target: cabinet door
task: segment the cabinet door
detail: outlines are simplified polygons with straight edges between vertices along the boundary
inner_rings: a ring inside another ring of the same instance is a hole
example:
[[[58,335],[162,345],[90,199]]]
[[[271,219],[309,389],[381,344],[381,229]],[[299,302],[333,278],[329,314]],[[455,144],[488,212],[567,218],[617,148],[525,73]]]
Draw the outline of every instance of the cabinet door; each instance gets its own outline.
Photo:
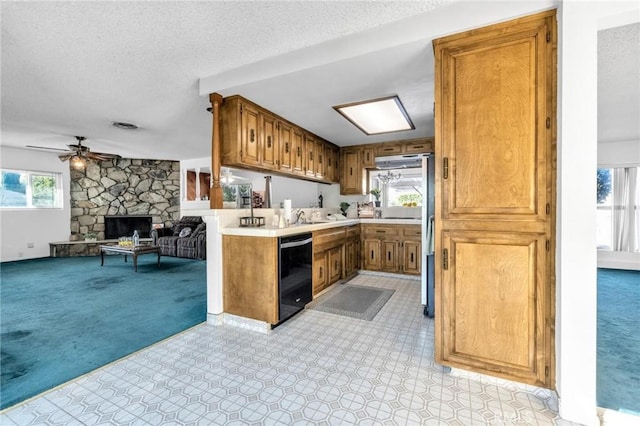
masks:
[[[395,241],[384,241],[384,239],[381,243],[382,250],[381,263],[381,270],[389,272],[398,272],[398,249],[397,251],[398,243]]]
[[[294,174],[301,175],[305,175],[305,170],[306,162],[305,160],[306,156],[304,152],[304,135],[302,130],[297,127],[292,127],[292,140],[291,138],[292,145],[292,170]]]
[[[277,121],[275,117],[267,113],[263,112],[261,113],[262,121],[261,150],[261,164],[263,168],[275,170],[278,168],[278,140]]]
[[[436,195],[435,228],[439,231],[436,235],[435,326],[435,358],[438,363],[494,375],[538,386],[554,387],[554,296],[553,242],[555,238],[555,128],[556,28],[555,11],[550,11],[435,40],[435,117]]]
[[[304,151],[306,160],[306,164],[305,175],[311,177],[315,177],[316,166],[317,156],[317,150],[315,138],[306,132],[304,135]]]
[[[332,284],[341,279],[342,273],[342,247],[336,247],[329,250],[328,258],[330,275],[329,276],[329,283]]]
[[[259,129],[260,119],[260,113],[256,108],[248,104],[244,103],[240,105],[241,123],[241,144],[242,148],[241,155],[241,160],[244,164],[251,165],[259,165],[260,163]]]
[[[403,256],[402,260],[403,272],[407,274],[411,274],[420,275],[421,271],[421,242],[417,241],[404,241],[403,246]]]
[[[315,177],[319,179],[324,178],[325,174],[326,153],[325,152],[325,142],[322,140],[316,140],[315,147],[316,147],[316,151],[315,155],[316,159],[315,166]]]
[[[353,149],[344,150],[341,155],[341,160],[343,164],[343,172],[341,178],[341,194],[343,195],[362,194],[362,168],[360,160],[360,154],[359,150]]]
[[[363,242],[363,268],[366,270],[381,270],[381,241],[378,239],[365,239]]]
[[[293,172],[293,161],[294,151],[292,142],[293,132],[292,126],[284,122],[278,122],[280,157],[279,167],[280,171]]]
[[[372,148],[363,148],[362,151],[362,163],[363,167],[368,168],[375,168],[375,158],[374,149]]]
[[[312,284],[313,290],[313,295],[315,296],[327,287],[329,282],[329,275],[327,267],[327,260],[328,258],[326,250],[325,252],[314,253],[313,258],[313,280]]]

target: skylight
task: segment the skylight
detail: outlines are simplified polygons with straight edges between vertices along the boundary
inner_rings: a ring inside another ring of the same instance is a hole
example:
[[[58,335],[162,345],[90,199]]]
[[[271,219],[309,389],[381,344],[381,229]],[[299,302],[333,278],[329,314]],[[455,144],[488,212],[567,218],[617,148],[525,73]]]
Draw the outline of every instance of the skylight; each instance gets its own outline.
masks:
[[[371,135],[416,129],[415,128],[397,95],[389,97],[370,100],[335,106],[333,108],[367,135]]]

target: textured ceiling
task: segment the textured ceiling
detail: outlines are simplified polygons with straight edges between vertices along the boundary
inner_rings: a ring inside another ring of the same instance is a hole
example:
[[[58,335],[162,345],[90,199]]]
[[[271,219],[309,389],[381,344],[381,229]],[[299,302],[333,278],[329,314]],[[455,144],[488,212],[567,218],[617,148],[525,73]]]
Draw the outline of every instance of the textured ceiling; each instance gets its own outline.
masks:
[[[75,141],[73,135],[87,136],[86,144],[95,151],[115,153],[133,158],[191,159],[210,155],[211,118],[206,93],[217,91],[225,95],[240,94],[341,146],[432,135],[433,69],[432,38],[554,7],[556,0],[509,2],[468,2],[457,0],[394,1],[291,1],[117,2],[0,2],[1,21],[2,145],[20,147],[27,145],[62,148]],[[366,137],[332,110],[331,105],[384,96],[398,93],[416,125],[416,130],[383,136]],[[112,121],[130,121],[141,126],[137,131],[122,131],[111,126]]]
[[[9,146],[39,145],[63,148],[74,141],[71,135],[87,136],[87,145],[95,150],[142,158],[157,157],[181,159],[210,155],[210,115],[206,110],[209,100],[198,95],[198,81],[200,77],[219,73],[244,65],[428,11],[446,1],[423,1],[338,2],[238,2],[2,2],[2,144]],[[134,133],[118,130],[109,125],[113,120],[137,123],[142,128]]]
[[[640,141],[640,22],[599,31],[598,36],[598,141],[603,143],[607,142],[628,141]]]

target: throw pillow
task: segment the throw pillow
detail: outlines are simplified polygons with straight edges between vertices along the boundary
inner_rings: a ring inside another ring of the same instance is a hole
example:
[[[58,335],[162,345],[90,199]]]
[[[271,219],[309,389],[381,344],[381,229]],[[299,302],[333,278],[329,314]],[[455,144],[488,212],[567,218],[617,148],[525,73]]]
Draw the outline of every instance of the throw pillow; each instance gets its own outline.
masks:
[[[181,238],[189,236],[192,232],[192,229],[187,227],[186,227],[182,229],[179,234],[179,238],[180,236]]]

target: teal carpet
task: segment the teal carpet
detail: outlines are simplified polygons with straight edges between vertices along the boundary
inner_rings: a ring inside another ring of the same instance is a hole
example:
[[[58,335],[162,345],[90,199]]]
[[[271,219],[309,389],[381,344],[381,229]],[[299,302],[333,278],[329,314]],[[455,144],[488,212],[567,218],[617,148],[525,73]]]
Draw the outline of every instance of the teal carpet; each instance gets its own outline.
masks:
[[[138,258],[138,272],[134,273],[131,259],[125,264],[123,256],[105,256],[105,266],[101,267],[99,257],[48,258],[0,263],[0,333],[1,363],[0,408],[8,407],[200,323],[206,321],[206,261],[163,257],[158,268],[156,255],[145,255]]]
[[[640,416],[640,271],[615,270],[611,269],[598,269],[597,288],[597,400],[598,406],[634,414]]]

